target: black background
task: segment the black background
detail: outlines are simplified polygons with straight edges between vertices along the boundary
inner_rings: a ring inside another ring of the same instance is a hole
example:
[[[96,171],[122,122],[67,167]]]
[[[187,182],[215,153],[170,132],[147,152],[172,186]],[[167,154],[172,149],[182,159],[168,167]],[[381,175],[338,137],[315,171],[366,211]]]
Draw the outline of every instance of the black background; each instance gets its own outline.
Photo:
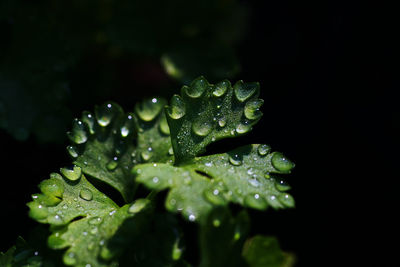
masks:
[[[296,168],[288,178],[297,206],[295,210],[252,212],[254,233],[273,234],[278,236],[283,249],[297,253],[298,266],[400,266],[398,255],[398,225],[396,221],[398,190],[395,168],[398,160],[400,119],[398,100],[394,93],[399,85],[398,72],[397,13],[393,7],[382,3],[369,5],[364,2],[349,1],[345,3],[327,1],[248,1],[251,12],[249,29],[238,49],[242,71],[236,78],[248,81],[259,81],[261,85],[261,96],[265,101],[263,119],[250,135],[242,138],[236,143],[269,143],[274,150],[281,151],[296,163]],[[25,142],[18,142],[4,132],[0,130],[1,164],[0,207],[1,224],[0,250],[4,251],[13,244],[18,235],[26,236],[36,223],[28,218],[25,203],[30,200],[30,194],[37,192],[36,185],[50,173],[70,162],[64,149],[67,144],[39,144],[32,138]],[[126,109],[130,109],[136,100],[153,92],[140,89],[141,84],[126,76],[126,88],[118,88],[112,100],[122,104]],[[89,109],[107,99],[96,99],[82,107],[73,105],[74,115],[78,116],[83,108]]]

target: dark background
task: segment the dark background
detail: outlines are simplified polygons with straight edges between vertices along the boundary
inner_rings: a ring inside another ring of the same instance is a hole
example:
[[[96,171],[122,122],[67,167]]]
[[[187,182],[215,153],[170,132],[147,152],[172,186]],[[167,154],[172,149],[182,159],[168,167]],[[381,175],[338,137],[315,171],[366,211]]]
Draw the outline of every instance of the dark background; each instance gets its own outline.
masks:
[[[259,81],[261,85],[261,97],[265,100],[263,118],[251,134],[240,139],[238,143],[269,143],[274,150],[281,151],[296,163],[296,168],[288,178],[297,206],[294,210],[251,212],[254,233],[273,234],[279,238],[282,248],[297,254],[299,266],[400,266],[398,256],[398,224],[396,220],[398,192],[395,169],[398,160],[400,121],[398,99],[394,93],[399,84],[398,71],[397,15],[394,8],[382,3],[370,5],[360,1],[339,2],[324,1],[246,1],[250,14],[247,29],[242,39],[235,48],[242,70],[232,80]],[[2,224],[0,250],[4,251],[13,244],[18,235],[26,236],[35,223],[27,217],[26,203],[40,181],[70,162],[65,151],[67,140],[57,143],[39,143],[33,136],[22,143],[1,129],[0,138],[2,173],[0,189]],[[157,86],[163,85],[177,92],[181,85],[165,75],[157,60],[119,62],[118,78],[124,80],[112,94],[94,98],[86,97],[84,103],[68,102],[73,116],[78,116],[83,109],[90,109],[106,100],[113,100],[130,110],[138,99],[155,94],[171,95],[157,91]],[[83,74],[95,78],[104,71],[101,60],[89,57],[90,66],[98,64],[98,68],[85,69],[85,62],[79,64]],[[75,76],[71,88],[72,94],[80,95],[73,87],[81,80]]]

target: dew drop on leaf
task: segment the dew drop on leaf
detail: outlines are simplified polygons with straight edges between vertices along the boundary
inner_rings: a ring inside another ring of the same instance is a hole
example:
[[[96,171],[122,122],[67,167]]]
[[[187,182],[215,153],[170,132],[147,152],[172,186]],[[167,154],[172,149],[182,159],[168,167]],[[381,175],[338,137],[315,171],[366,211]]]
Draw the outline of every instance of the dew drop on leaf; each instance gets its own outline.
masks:
[[[279,171],[287,173],[288,172],[294,167],[294,163],[292,162],[288,159],[282,154],[278,152],[275,152],[271,159],[271,160],[273,167]]]
[[[88,223],[92,225],[99,225],[102,221],[103,220],[99,217],[94,217],[90,219],[89,219]]]
[[[234,154],[234,155],[229,156],[229,161],[232,165],[237,166],[241,165],[242,163],[240,156],[238,154]]]
[[[234,86],[234,92],[237,99],[241,102],[243,102],[250,98],[256,91],[258,87],[258,83],[245,83],[242,81],[238,81]]]
[[[201,120],[197,120],[199,121],[195,121],[192,125],[192,129],[195,134],[199,136],[206,136],[211,132],[212,128],[212,126],[210,122]]]
[[[256,209],[263,210],[267,207],[267,202],[258,194],[250,194],[246,196],[244,200],[244,204],[249,207]]]
[[[217,97],[219,97],[223,96],[226,92],[229,86],[229,82],[227,81],[223,81],[215,85],[213,92],[213,95]]]
[[[237,125],[236,130],[237,133],[242,134],[249,132],[251,129],[251,125],[245,123],[241,123]]]
[[[169,108],[168,109],[168,115],[173,119],[179,119],[183,117],[185,115],[186,111],[185,104],[181,97],[177,95],[174,95],[171,99],[171,103]]]
[[[82,122],[86,125],[89,130],[90,135],[95,133],[95,121],[94,117],[90,112],[84,111],[82,115]]]
[[[222,194],[219,189],[213,188],[211,188],[204,191],[204,197],[211,203],[215,205],[223,205],[227,203],[227,201]]]
[[[291,187],[283,180],[279,180],[275,182],[275,187],[280,191],[286,191],[290,189]]]
[[[184,86],[185,92],[186,90],[187,95],[193,98],[197,98],[201,96],[204,92],[208,86],[208,82],[202,77],[198,78],[191,83],[190,87],[186,86]]]
[[[144,209],[150,202],[150,200],[146,199],[138,199],[129,207],[128,212],[133,213],[138,213]]]
[[[156,98],[152,98],[154,99],[148,99],[143,101],[139,103],[135,106],[135,111],[139,118],[144,121],[148,122],[153,120],[160,112],[164,105],[163,101],[160,100]]]
[[[72,266],[76,264],[77,261],[76,258],[75,254],[72,252],[68,252],[64,254],[63,259],[64,264],[69,265],[67,266]]]
[[[221,128],[225,127],[226,123],[226,121],[225,117],[223,117],[218,120],[218,124]]]
[[[258,153],[260,156],[264,156],[268,154],[269,153],[271,149],[269,145],[263,144],[261,145],[259,145],[258,150],[257,148]]]
[[[284,194],[279,196],[279,199],[281,203],[288,207],[294,207],[295,203],[295,202],[292,196],[288,194]]]
[[[116,169],[118,165],[118,157],[115,157],[107,163],[106,168],[110,171],[112,171]]]
[[[70,156],[74,158],[77,158],[78,156],[78,155],[76,147],[72,146],[67,146],[67,150]]]
[[[246,118],[250,120],[254,120],[258,119],[262,116],[262,112],[260,111],[260,107],[261,107],[264,101],[261,99],[255,99],[247,102],[244,108],[244,114]]]
[[[72,128],[71,132],[68,132],[67,134],[70,140],[75,143],[78,144],[82,144],[86,142],[88,138],[86,130],[84,125],[81,120],[75,119],[74,119]]]
[[[128,114],[125,119],[125,120],[123,124],[120,128],[120,133],[122,137],[126,137],[133,131],[134,127],[133,115],[132,114]]]
[[[113,104],[109,103],[101,106],[97,106],[95,109],[96,118],[99,125],[103,127],[104,127],[108,126],[111,122],[113,118],[116,114],[117,113],[116,109]]]
[[[87,201],[91,201],[93,198],[93,194],[90,189],[84,188],[82,189],[81,189],[80,193],[80,197],[85,200]]]
[[[71,169],[72,168],[61,168],[60,171],[62,175],[66,178],[71,181],[75,181],[79,179],[81,177],[82,171],[81,173],[81,168],[77,166],[75,166]]]

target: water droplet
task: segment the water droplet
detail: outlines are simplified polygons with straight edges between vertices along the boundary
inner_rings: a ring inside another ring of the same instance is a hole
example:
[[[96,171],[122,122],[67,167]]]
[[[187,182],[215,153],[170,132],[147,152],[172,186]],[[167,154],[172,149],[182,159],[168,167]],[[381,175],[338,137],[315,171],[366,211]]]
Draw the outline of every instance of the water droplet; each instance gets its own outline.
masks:
[[[222,128],[223,126],[224,128],[226,124],[226,120],[225,117],[220,118],[218,121],[218,125]]]
[[[285,173],[289,173],[292,168],[294,167],[294,163],[292,162],[288,159],[282,154],[278,152],[275,152],[272,157],[271,160],[271,162],[274,168],[281,172]]]
[[[196,220],[196,216],[194,214],[190,214],[188,217],[189,221],[194,222]]]
[[[147,99],[139,103],[135,106],[135,111],[138,116],[141,120],[149,122],[150,121],[151,121],[159,114],[165,103],[165,102],[160,99],[154,98],[152,99]]]
[[[102,222],[102,218],[98,217],[94,217],[90,219],[89,219],[88,223],[92,225],[98,225]]]
[[[159,126],[160,130],[163,134],[168,135],[170,134],[170,130],[166,119],[166,116],[163,114],[160,121]]]
[[[90,229],[90,233],[93,235],[96,235],[98,232],[98,227],[94,227]]]
[[[94,117],[90,112],[84,111],[82,115],[82,122],[86,125],[89,130],[90,135],[95,133],[95,121]]]
[[[159,182],[159,178],[157,177],[153,177],[152,180],[153,183],[156,184]]]
[[[288,207],[293,207],[295,206],[295,202],[292,196],[288,194],[284,194],[279,196],[279,199],[281,203]]]
[[[258,180],[253,178],[254,179],[250,179],[248,180],[249,184],[255,187],[259,187],[261,184]]]
[[[167,110],[168,111],[168,115],[173,119],[178,119],[182,118],[185,114],[186,113],[186,109],[185,104],[181,97],[177,95],[175,95],[171,98],[170,105]]]
[[[112,171],[116,169],[118,165],[118,157],[114,157],[112,160],[107,163],[106,168],[110,171]]]
[[[114,255],[111,251],[111,250],[106,247],[108,246],[104,246],[104,248],[103,246],[100,252],[100,257],[105,260],[109,260],[113,258],[114,256]]]
[[[222,81],[215,85],[213,93],[214,96],[219,97],[223,96],[227,91],[227,90],[230,86],[230,82],[228,81]]]
[[[192,124],[192,128],[193,132],[199,136],[206,136],[211,132],[212,128],[212,124],[208,121],[197,120]]]
[[[141,152],[141,157],[143,161],[147,161],[150,160],[151,156],[152,158],[153,151],[152,153],[152,149],[151,147],[149,148],[148,149]]]
[[[64,223],[62,218],[61,216],[57,214],[57,215],[52,216],[48,217],[48,223],[51,224],[58,225],[62,225]]]
[[[234,92],[237,99],[241,102],[243,102],[250,98],[253,94],[255,94],[259,87],[259,84],[257,83],[245,83],[242,81],[238,81],[234,86]]]
[[[242,162],[241,157],[237,154],[233,154],[235,155],[230,155],[229,158],[229,162],[233,165],[238,166],[242,164]]]
[[[246,196],[244,200],[244,204],[249,207],[256,209],[263,210],[267,207],[267,203],[264,198],[263,198],[258,194],[250,194]]]
[[[77,260],[76,261],[75,253],[71,252],[66,252],[63,257],[63,260],[64,264],[69,265],[67,266],[72,266],[76,264]]]
[[[251,125],[249,124],[243,123],[241,123],[237,125],[236,130],[237,133],[242,134],[249,132],[251,129]]]
[[[71,181],[75,181],[79,179],[81,177],[82,171],[81,173],[81,168],[77,166],[73,166],[73,168],[72,169],[68,168],[61,168],[60,171],[62,175],[66,178]]]
[[[122,137],[126,137],[133,131],[134,127],[134,119],[133,114],[127,114],[127,115],[123,124],[120,129],[120,133]]]
[[[93,194],[90,189],[84,188],[82,189],[81,189],[80,193],[80,197],[85,200],[87,201],[91,201],[93,198]]]
[[[213,165],[213,163],[211,162],[207,162],[206,161],[205,166],[210,167],[214,166]]]
[[[258,153],[260,156],[264,156],[269,153],[271,149],[269,145],[263,144],[261,145],[259,145],[258,150],[257,148]]]
[[[277,182],[276,180],[275,186],[278,190],[284,192],[282,191],[286,191],[290,189],[291,187],[283,180],[278,180]]]
[[[269,204],[274,207],[277,208],[283,207],[282,206],[280,202],[279,202],[277,197],[274,195],[272,195],[267,198]]]
[[[84,125],[81,120],[75,119],[74,119],[72,128],[71,132],[68,132],[67,134],[70,140],[75,143],[78,144],[82,144],[86,142],[87,140],[88,139],[86,130]]]
[[[187,95],[193,98],[197,98],[201,96],[204,92],[208,86],[208,82],[202,77],[199,77],[192,82],[189,87],[187,86],[185,86],[183,87],[186,92]]]
[[[168,154],[172,156],[173,154],[174,156],[174,152],[172,147],[170,147],[168,151]]]
[[[29,212],[32,217],[38,220],[41,220],[47,218],[48,214],[48,208],[36,202],[30,202],[28,205],[30,209],[30,211]]]
[[[227,201],[219,189],[215,188],[211,188],[204,191],[204,197],[211,203],[217,205],[224,205],[228,202]]]
[[[137,213],[143,210],[150,202],[150,200],[146,199],[138,199],[130,206],[128,212],[133,213]]]
[[[255,99],[247,102],[244,108],[244,114],[246,118],[250,120],[254,120],[259,119],[262,115],[262,111],[261,113],[260,108],[263,104],[265,102],[261,99]]]
[[[113,210],[109,212],[109,216],[113,216],[116,212],[116,210]]]
[[[78,157],[78,155],[76,147],[72,146],[67,146],[67,150],[71,157],[76,158]]]
[[[108,103],[101,106],[96,106],[95,111],[97,121],[100,126],[105,127],[109,125],[116,114],[117,113],[117,109],[116,104],[115,104]]]

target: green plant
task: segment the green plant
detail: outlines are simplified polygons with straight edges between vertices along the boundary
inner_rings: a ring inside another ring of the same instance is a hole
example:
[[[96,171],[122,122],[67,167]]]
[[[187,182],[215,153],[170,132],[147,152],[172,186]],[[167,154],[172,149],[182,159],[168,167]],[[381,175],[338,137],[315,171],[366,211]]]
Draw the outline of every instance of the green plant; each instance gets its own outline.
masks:
[[[180,95],[173,95],[167,107],[165,99],[158,98],[148,99],[135,105],[134,113],[125,113],[117,103],[109,103],[96,107],[94,113],[83,112],[81,119],[75,119],[68,136],[72,143],[66,148],[73,159],[73,167],[61,168],[59,173],[52,173],[49,179],[42,181],[39,186],[41,193],[33,195],[33,201],[28,203],[30,217],[41,223],[50,225],[48,243],[50,249],[63,250],[62,261],[47,258],[51,251],[38,252],[21,240],[6,253],[0,255],[0,266],[55,266],[64,264],[70,266],[186,266],[197,265],[190,256],[185,254],[185,248],[196,244],[185,242],[185,234],[180,217],[174,214],[179,212],[189,224],[198,223],[200,266],[293,266],[294,256],[281,251],[275,238],[258,236],[248,239],[250,220],[245,208],[234,215],[228,207],[230,203],[248,208],[264,210],[269,207],[277,209],[294,207],[294,200],[286,191],[290,188],[278,175],[290,173],[295,164],[278,152],[271,152],[270,146],[263,144],[246,145],[225,153],[201,156],[208,145],[221,139],[237,137],[248,133],[262,116],[260,109],[263,103],[259,97],[259,84],[239,82],[232,86],[227,80],[212,85],[204,77],[198,77],[188,86],[183,86]],[[123,204],[119,205],[104,193],[114,194],[109,185],[123,196]],[[165,203],[166,213],[159,203]],[[166,198],[161,192],[168,191]]]

